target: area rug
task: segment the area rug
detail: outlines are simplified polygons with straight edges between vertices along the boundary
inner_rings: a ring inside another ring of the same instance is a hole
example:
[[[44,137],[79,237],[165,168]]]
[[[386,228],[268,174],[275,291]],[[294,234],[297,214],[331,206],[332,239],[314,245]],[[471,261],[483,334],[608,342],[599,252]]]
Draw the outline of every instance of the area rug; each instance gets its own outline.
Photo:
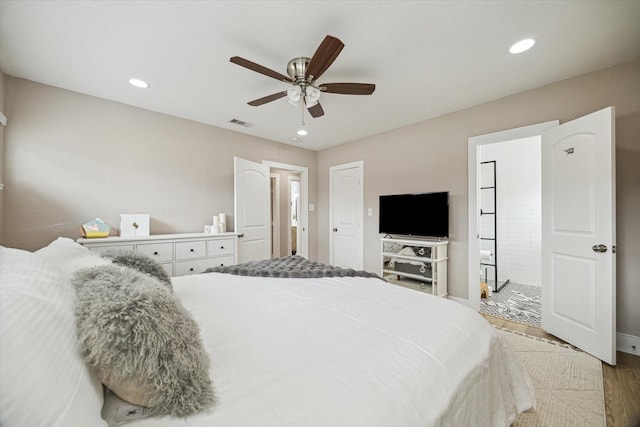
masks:
[[[509,282],[503,289],[498,292],[493,292],[490,297],[481,299],[480,310],[483,313],[498,317],[507,319],[540,327],[541,323],[541,288],[536,286]]]
[[[506,330],[496,327],[507,340],[530,376],[535,387],[536,411],[522,413],[512,427],[583,426],[605,426],[605,412],[601,361],[569,345]]]

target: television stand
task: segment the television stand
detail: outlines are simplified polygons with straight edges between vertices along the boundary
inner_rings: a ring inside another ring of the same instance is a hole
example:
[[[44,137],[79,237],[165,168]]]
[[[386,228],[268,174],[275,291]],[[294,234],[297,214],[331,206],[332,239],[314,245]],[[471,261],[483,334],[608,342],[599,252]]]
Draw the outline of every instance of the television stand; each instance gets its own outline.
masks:
[[[446,297],[448,293],[447,288],[447,255],[448,241],[431,239],[396,238],[386,236],[381,238],[382,277],[388,282],[441,297]]]

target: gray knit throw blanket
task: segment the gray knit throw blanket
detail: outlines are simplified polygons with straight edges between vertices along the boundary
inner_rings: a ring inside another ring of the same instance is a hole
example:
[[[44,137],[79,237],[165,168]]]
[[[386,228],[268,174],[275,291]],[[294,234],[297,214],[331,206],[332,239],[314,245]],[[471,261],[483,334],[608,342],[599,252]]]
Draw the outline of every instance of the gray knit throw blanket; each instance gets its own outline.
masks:
[[[206,273],[215,272],[246,276],[290,278],[308,278],[331,277],[367,277],[380,278],[376,274],[360,270],[336,267],[308,260],[297,255],[274,259],[270,259],[234,265],[209,268],[203,272]]]

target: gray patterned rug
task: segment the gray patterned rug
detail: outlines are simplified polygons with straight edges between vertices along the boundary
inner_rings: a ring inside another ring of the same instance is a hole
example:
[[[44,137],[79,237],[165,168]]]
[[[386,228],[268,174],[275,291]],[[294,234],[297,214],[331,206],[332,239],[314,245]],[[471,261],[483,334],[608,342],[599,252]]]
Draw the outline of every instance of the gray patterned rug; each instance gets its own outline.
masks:
[[[531,325],[540,327],[541,323],[541,288],[537,286],[521,284],[510,282],[499,292],[493,292],[490,297],[481,299],[480,310],[482,313]]]

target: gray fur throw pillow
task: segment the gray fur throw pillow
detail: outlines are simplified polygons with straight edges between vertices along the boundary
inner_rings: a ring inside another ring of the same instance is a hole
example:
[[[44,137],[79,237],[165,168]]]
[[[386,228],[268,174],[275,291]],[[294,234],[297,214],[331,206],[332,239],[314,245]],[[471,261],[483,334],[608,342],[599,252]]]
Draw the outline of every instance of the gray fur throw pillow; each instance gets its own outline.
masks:
[[[169,289],[173,290],[172,285],[171,278],[164,269],[158,262],[141,252],[132,250],[109,250],[100,254],[104,258],[110,259],[113,263],[135,269],[143,273],[151,275],[167,286]]]
[[[135,404],[148,407],[151,414],[156,415],[169,414],[179,416],[190,415],[212,406],[215,402],[213,387],[209,374],[209,358],[202,344],[198,325],[176,297],[155,278],[127,267],[108,265],[79,270],[73,277],[73,283],[76,290],[76,319],[78,339],[86,360],[102,383],[123,399]]]

